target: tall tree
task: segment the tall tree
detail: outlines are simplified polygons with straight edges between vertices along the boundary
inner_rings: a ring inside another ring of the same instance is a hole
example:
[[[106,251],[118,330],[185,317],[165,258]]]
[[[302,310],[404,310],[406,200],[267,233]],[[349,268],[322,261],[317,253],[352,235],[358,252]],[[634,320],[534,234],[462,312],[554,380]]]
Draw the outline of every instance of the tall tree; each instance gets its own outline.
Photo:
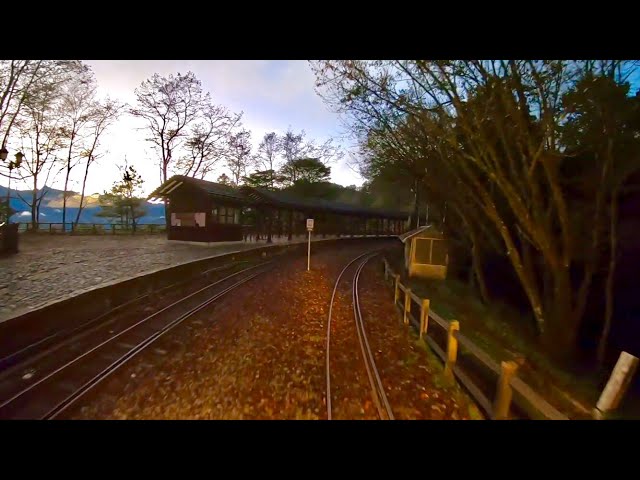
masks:
[[[133,166],[127,165],[125,159],[125,164],[120,168],[121,172],[121,177],[119,181],[115,182],[111,190],[101,195],[99,200],[101,209],[97,216],[109,218],[119,218],[121,224],[127,226],[132,225],[132,232],[135,232],[137,225],[137,220],[146,214],[145,199],[140,197],[141,191],[141,187],[144,181]]]
[[[251,147],[250,132],[243,128],[242,130],[231,136],[229,140],[229,149],[226,160],[227,160],[226,164],[232,175],[232,183],[237,186],[245,174],[247,169],[251,163]]]
[[[87,133],[84,129],[89,125],[95,106],[96,84],[94,75],[86,64],[79,73],[69,82],[64,85],[61,100],[61,116],[60,131],[63,138],[65,154],[61,160],[62,166],[61,170],[64,174],[62,222],[66,224],[67,202],[69,194],[69,182],[72,169],[79,164],[84,150],[83,145]]]
[[[463,216],[491,238],[498,237],[529,302],[543,340],[552,353],[561,355],[574,353],[578,331],[584,315],[594,273],[601,263],[602,234],[606,226],[605,206],[610,195],[605,181],[612,167],[606,155],[597,155],[592,177],[604,180],[582,192],[582,200],[575,196],[567,183],[566,170],[573,162],[558,134],[565,123],[572,122],[572,112],[563,107],[563,96],[574,89],[581,78],[595,74],[619,82],[633,66],[623,62],[512,61],[354,61],[320,62],[313,65],[318,80],[317,85],[326,101],[351,117],[356,135],[364,139],[372,129],[380,130],[385,141],[396,140],[395,150],[412,149],[407,153],[427,158],[428,175],[443,175],[431,183],[449,186],[438,191],[447,204],[454,203]],[[608,133],[604,144],[613,145],[615,137]],[[435,149],[425,150],[431,144]]]
[[[63,136],[60,126],[61,118],[59,104],[61,97],[61,82],[54,81],[44,85],[27,96],[23,106],[21,118],[17,124],[21,137],[21,150],[25,155],[21,172],[21,179],[26,182],[31,182],[31,198],[24,198],[18,193],[20,197],[29,207],[31,211],[31,220],[34,230],[39,222],[39,210],[42,201],[47,192],[47,188],[41,188],[40,183],[45,175],[43,186],[47,185],[55,165],[56,154],[63,146]]]
[[[329,139],[323,143],[319,144],[313,139],[307,139],[306,133],[303,129],[297,134],[290,127],[279,139],[278,147],[277,151],[281,154],[282,160],[281,170],[287,172],[287,179],[290,185],[297,181],[299,177],[299,173],[296,162],[297,160],[305,158],[315,158],[325,165],[342,158],[344,152],[338,147],[333,144],[333,139]]]
[[[184,75],[180,74],[164,77],[155,73],[151,78],[144,81],[135,91],[137,103],[135,107],[130,110],[131,114],[143,120],[148,134],[147,139],[159,153],[159,165],[162,183],[167,180],[169,171],[178,155],[174,155],[181,142],[188,132],[188,128],[198,119],[203,107],[210,104],[209,95],[203,93],[201,83],[191,71]],[[168,209],[165,208],[165,220],[169,225]]]
[[[300,158],[307,157],[312,148],[306,140],[306,134],[304,130],[297,134],[290,128],[280,137],[278,149],[283,159],[283,168],[287,168],[289,171],[289,177],[290,182],[295,182],[299,176],[294,164],[294,161]]]
[[[204,105],[208,99],[208,94],[203,93],[201,83],[191,71],[185,75],[179,74],[166,77],[155,74],[150,78],[144,81],[135,91],[137,105],[130,110],[131,114],[144,120],[148,135],[147,140],[160,152],[160,164],[161,178],[163,182],[167,180],[169,169],[174,159],[174,152],[178,147],[182,139],[187,135],[188,129],[198,118]]]
[[[271,190],[275,189],[277,164],[278,156],[281,148],[280,139],[275,132],[270,132],[265,134],[259,145],[255,160],[256,165],[264,172],[268,174],[267,184],[260,185]]]
[[[268,189],[273,189],[274,179],[277,176],[273,170],[263,170],[254,172],[247,176],[243,176],[243,184],[248,186],[261,188]]]
[[[331,168],[326,166],[318,158],[299,158],[282,166],[280,173],[284,183],[293,185],[299,182],[312,183],[325,182],[330,180]]]
[[[69,76],[75,73],[82,68],[81,62],[68,60],[61,61],[45,60],[0,60],[0,133],[2,137],[2,148],[7,145],[12,128],[19,117],[21,110],[29,96],[44,87],[51,86],[62,83],[68,80]]]
[[[84,160],[84,173],[81,190],[80,201],[75,223],[79,223],[80,217],[84,206],[85,189],[90,167],[101,155],[99,151],[101,137],[108,127],[116,121],[125,106],[118,101],[107,98],[103,101],[94,101],[91,109],[89,112],[89,120],[86,126],[87,131],[83,141],[86,146],[80,155]]]
[[[231,113],[223,106],[209,104],[203,106],[200,118],[191,130],[185,144],[187,154],[177,162],[177,168],[186,176],[205,178],[217,165],[220,159],[224,157],[228,148],[228,142],[233,130],[240,126],[242,113],[236,114]]]

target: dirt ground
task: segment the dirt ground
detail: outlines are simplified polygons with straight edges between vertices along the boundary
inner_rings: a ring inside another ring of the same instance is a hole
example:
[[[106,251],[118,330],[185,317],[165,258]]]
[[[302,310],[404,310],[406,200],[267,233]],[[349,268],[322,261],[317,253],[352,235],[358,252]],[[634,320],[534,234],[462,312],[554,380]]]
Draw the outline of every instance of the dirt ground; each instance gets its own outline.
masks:
[[[225,298],[213,308],[193,317],[124,367],[68,413],[69,418],[86,419],[327,419],[325,354],[327,313],[334,282],[342,267],[366,248],[349,245],[337,251],[332,249],[312,256],[312,271],[306,272],[306,257],[291,259],[265,276],[258,277]],[[397,419],[465,419],[481,417],[473,402],[456,387],[445,387],[441,380],[441,367],[407,327],[403,325],[394,309],[389,289],[383,283],[380,257],[370,261],[363,272],[360,285],[362,308],[367,331],[384,386]],[[341,308],[335,308],[331,335],[336,357],[332,359],[332,371],[337,387],[342,373],[364,370],[360,351],[340,349],[340,340],[349,328],[355,329],[352,310],[345,290]],[[364,389],[346,402],[342,401],[347,390],[336,388],[333,393],[334,418],[371,419],[371,391]]]

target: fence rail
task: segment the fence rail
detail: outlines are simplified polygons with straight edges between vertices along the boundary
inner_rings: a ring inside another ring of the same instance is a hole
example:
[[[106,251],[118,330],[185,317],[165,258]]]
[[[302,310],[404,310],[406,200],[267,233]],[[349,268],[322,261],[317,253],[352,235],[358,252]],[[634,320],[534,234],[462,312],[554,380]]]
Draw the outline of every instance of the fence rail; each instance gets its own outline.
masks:
[[[32,232],[54,234],[101,235],[132,234],[153,234],[166,232],[166,224],[138,224],[135,229],[130,225],[114,224],[86,223],[58,222],[60,223],[46,223],[40,222],[34,227],[32,223],[18,223],[19,233]]]
[[[497,362],[488,354],[460,332],[460,324],[457,320],[447,321],[431,310],[429,300],[421,298],[400,282],[400,276],[393,271],[385,257],[384,262],[384,277],[387,282],[390,278],[394,288],[394,304],[402,312],[404,324],[412,323],[418,330],[420,335],[443,362],[445,377],[452,382],[456,377],[491,419],[509,419],[512,404],[529,419],[569,420],[569,418],[553,407],[521,379],[517,375],[518,365],[512,361]],[[473,379],[470,371],[466,371],[459,363],[458,353],[459,347],[462,352],[467,354],[481,366],[484,374],[494,378],[493,395],[487,395]],[[413,302],[418,305],[420,313],[420,320],[416,319],[411,310]],[[444,349],[434,338],[438,332],[445,341]],[[429,319],[434,320],[433,324],[440,328],[439,332],[429,328]]]

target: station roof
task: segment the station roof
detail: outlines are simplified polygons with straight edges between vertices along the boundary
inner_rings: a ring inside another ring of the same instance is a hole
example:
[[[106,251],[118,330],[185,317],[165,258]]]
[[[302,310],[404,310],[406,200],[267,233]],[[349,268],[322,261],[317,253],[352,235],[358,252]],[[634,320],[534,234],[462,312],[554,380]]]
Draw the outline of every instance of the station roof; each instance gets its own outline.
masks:
[[[246,202],[247,198],[238,189],[231,186],[180,175],[175,175],[170,178],[161,185],[149,195],[149,199],[169,197],[172,193],[183,185],[186,184],[201,190],[208,194],[217,197],[232,199],[236,201]]]
[[[166,198],[185,184],[199,189],[212,196],[252,205],[268,205],[281,208],[359,216],[373,216],[397,219],[404,219],[408,218],[408,213],[404,212],[366,207],[331,201],[319,198],[302,197],[286,192],[269,190],[261,188],[245,186],[238,188],[222,184],[180,175],[175,175],[166,181],[149,195],[148,199]]]

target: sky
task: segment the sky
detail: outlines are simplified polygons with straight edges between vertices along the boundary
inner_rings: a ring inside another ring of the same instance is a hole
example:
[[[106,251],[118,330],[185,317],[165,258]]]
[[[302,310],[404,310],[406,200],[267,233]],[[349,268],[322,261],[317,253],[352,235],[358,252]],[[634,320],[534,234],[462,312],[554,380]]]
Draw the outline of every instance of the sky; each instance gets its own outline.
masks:
[[[193,72],[202,83],[203,90],[210,93],[214,103],[223,105],[233,112],[243,111],[243,126],[251,131],[254,150],[265,133],[272,131],[283,133],[290,125],[294,131],[306,130],[308,139],[315,139],[321,142],[331,137],[341,137],[345,132],[339,121],[339,116],[328,109],[314,90],[314,75],[306,61],[225,61],[89,60],[84,62],[91,67],[96,77],[99,96],[108,95],[131,105],[135,103],[134,90],[146,79],[157,73],[164,76],[171,74]],[[110,188],[119,175],[117,165],[124,163],[125,155],[129,164],[133,165],[145,180],[144,190],[147,195],[160,184],[158,157],[145,138],[142,121],[128,115],[124,116],[106,132],[102,142],[104,156],[90,169],[86,193],[100,193]],[[360,185],[363,181],[346,163],[347,154],[340,162],[332,164],[332,181],[344,185]],[[71,190],[79,191],[83,172],[79,168],[72,176]],[[225,169],[221,166],[219,171],[207,178],[214,181]],[[52,187],[61,188],[63,179],[61,174]]]

